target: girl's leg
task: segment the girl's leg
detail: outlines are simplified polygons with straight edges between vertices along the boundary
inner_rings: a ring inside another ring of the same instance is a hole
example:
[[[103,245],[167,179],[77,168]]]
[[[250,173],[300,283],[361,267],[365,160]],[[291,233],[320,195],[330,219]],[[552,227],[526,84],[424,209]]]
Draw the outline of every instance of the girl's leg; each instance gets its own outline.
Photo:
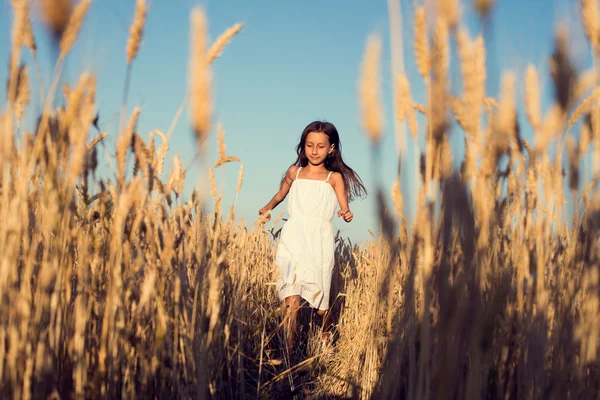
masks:
[[[300,305],[300,295],[293,295],[285,298],[285,304],[286,308],[284,320],[284,330],[286,339],[286,343],[288,354],[291,354],[293,348],[294,342],[294,337],[296,333],[297,317]]]
[[[321,340],[322,346],[322,351],[327,352],[331,351],[331,335],[329,331],[330,327],[330,316],[331,314],[329,309],[327,310],[317,310],[317,314],[322,318],[322,336]]]
[[[323,332],[329,332],[330,324],[330,310],[317,310],[317,314],[322,318],[323,326],[322,324],[323,330]]]

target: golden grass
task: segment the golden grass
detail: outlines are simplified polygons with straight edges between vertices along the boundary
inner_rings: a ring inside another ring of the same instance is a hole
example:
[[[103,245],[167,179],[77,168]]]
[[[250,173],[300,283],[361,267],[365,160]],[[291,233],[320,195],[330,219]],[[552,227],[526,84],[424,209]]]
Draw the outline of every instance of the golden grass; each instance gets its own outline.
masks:
[[[192,122],[198,143],[202,146],[205,142],[210,130],[212,107],[210,96],[211,96],[211,75],[207,55],[207,23],[204,11],[200,8],[196,8],[192,11],[191,18],[192,27],[191,38],[190,79]]]
[[[42,19],[53,35],[60,37],[65,29],[73,10],[73,0],[36,0],[36,3],[39,7]]]
[[[141,43],[144,27],[148,11],[145,0],[137,0],[136,3],[134,18],[130,28],[130,32],[126,47],[127,63],[131,64],[138,54]]]
[[[424,7],[419,7],[415,10],[414,21],[414,55],[416,64],[419,72],[426,80],[429,75],[430,67],[430,55],[429,42],[426,24],[426,16]]]
[[[361,78],[359,84],[359,90],[361,105],[361,118],[363,126],[369,137],[372,143],[378,143],[383,132],[383,120],[381,98],[380,62],[381,52],[381,38],[377,35],[371,35],[366,42],[365,55],[361,68]]]
[[[60,59],[64,58],[69,52],[73,46],[76,40],[86,15],[91,4],[91,0],[81,0],[73,9],[60,41]]]
[[[597,1],[591,0],[582,0],[580,1],[584,31],[590,43],[592,50],[596,53],[600,51],[600,9]]]
[[[567,38],[560,32],[550,66],[556,95],[545,111],[541,107],[538,71],[529,65],[524,75],[524,110],[518,109],[519,72],[504,71],[498,99],[485,92],[485,49],[482,35],[472,39],[460,20],[460,12],[442,2],[437,18],[427,19],[422,8],[416,14],[415,62],[428,90],[425,104],[415,104],[408,79],[401,71],[394,75],[397,119],[410,125],[410,134],[426,138],[416,193],[402,194],[400,177],[392,183],[389,200],[378,187],[375,199],[382,232],[360,246],[336,236],[336,265],[332,288],[332,315],[335,352],[324,358],[319,347],[320,321],[307,307],[300,310],[300,344],[295,354],[287,355],[281,327],[283,312],[274,289],[274,256],[283,212],[270,223],[264,217],[251,226],[234,216],[244,177],[243,157],[227,154],[224,128],[217,123],[217,159],[209,169],[209,190],[214,205],[203,204],[204,195],[196,190],[184,197],[185,168],[180,158],[174,155],[167,180],[162,177],[169,147],[169,135],[155,129],[146,136],[134,129],[144,110],[134,109],[127,125],[117,132],[90,132],[95,113],[96,77],[85,73],[65,87],[66,106],[53,110],[46,106],[33,133],[21,125],[29,105],[28,65],[20,65],[20,47],[36,41],[24,37],[23,2],[16,1],[7,108],[0,113],[0,376],[1,398],[288,398],[295,394],[300,398],[597,398],[600,393],[600,193],[600,143],[598,91],[588,78],[597,76],[595,69],[578,74],[566,52]],[[242,26],[236,23],[208,48],[206,35],[207,17],[199,7],[191,15],[190,88],[192,126],[201,149],[211,131],[210,64]],[[380,42],[374,35],[367,43],[358,86],[363,126],[376,152],[383,134],[380,83]],[[80,2],[68,19],[53,12],[52,4],[70,10],[69,2],[41,1],[52,34],[60,34],[64,54],[74,45],[87,2]],[[240,162],[237,182],[218,182],[222,185],[236,185],[236,197],[226,218],[215,171]],[[98,143],[112,136],[116,144],[116,178],[98,177]],[[452,170],[451,135],[460,129],[465,135],[466,155],[459,170]],[[407,195],[416,196],[418,209],[412,229],[403,212]],[[571,221],[566,220],[564,182],[577,209]],[[450,92],[447,80],[453,71],[460,71],[459,95]],[[586,15],[588,37],[595,51],[594,31],[591,10]],[[489,18],[492,1],[475,2],[483,18]],[[521,137],[525,123],[534,131],[533,146]],[[449,49],[457,46],[460,65],[450,65]],[[431,48],[427,38],[426,20],[435,21]],[[126,48],[129,66],[141,44]],[[427,127],[419,131],[415,110],[427,121]],[[141,37],[141,24],[132,24],[132,39]]]
[[[236,23],[221,34],[210,47],[207,53],[207,62],[208,64],[212,63],[215,59],[221,56],[222,52],[227,45],[233,38],[236,35],[241,31],[243,27],[243,23]]]

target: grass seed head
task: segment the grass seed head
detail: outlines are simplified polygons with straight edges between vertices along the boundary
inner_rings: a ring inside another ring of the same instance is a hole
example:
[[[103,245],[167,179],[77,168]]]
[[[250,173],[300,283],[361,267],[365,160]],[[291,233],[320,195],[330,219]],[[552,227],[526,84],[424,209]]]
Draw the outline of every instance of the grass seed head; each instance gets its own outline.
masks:
[[[43,21],[55,39],[59,39],[66,28],[73,10],[73,0],[37,0],[38,6]]]
[[[74,8],[72,13],[70,14],[69,19],[61,38],[60,43],[60,58],[64,58],[72,48],[76,41],[82,25],[91,4],[91,0],[81,0]]]
[[[379,142],[383,131],[383,122],[382,107],[380,90],[380,66],[381,40],[378,35],[372,35],[369,36],[366,46],[361,68],[361,74],[359,84],[359,97],[361,108],[362,124],[364,129],[372,143],[375,144]]]
[[[147,15],[147,5],[145,0],[137,0],[136,5],[134,18],[130,28],[130,32],[126,47],[127,63],[131,64],[138,54],[143,35],[143,31]]]
[[[208,34],[206,17],[203,9],[199,7],[195,7],[191,14],[191,42],[190,77],[191,105],[192,124],[199,147],[203,148],[210,130],[212,109],[211,96],[211,83],[212,75],[209,67],[206,61],[207,57],[206,51]]]

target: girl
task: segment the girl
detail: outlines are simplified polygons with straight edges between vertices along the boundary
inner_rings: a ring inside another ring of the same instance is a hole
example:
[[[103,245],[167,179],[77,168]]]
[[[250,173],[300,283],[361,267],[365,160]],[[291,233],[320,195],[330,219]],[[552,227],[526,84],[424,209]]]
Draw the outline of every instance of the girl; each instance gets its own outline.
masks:
[[[329,349],[329,335],[326,324],[330,302],[330,287],[334,262],[334,238],[331,222],[335,214],[336,200],[340,207],[337,215],[349,223],[354,217],[347,204],[355,197],[366,195],[366,190],[360,178],[342,159],[341,145],[336,127],[328,122],[314,121],[305,128],[296,147],[297,159],[284,175],[280,183],[280,189],[267,204],[258,211],[265,221],[270,221],[270,212],[290,194],[287,210],[290,216],[282,229],[275,260],[278,271],[277,287],[280,300],[285,301],[286,313],[285,333],[287,338],[288,354],[292,350],[296,325],[296,320],[301,298],[308,302],[323,319],[323,346]]]

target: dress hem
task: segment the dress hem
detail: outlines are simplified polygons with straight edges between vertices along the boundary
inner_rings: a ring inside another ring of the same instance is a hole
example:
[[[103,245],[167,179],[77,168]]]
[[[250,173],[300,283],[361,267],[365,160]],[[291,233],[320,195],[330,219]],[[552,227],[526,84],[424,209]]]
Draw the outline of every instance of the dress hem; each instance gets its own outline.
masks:
[[[278,291],[280,301],[285,301],[286,298],[292,296],[299,296],[305,300],[312,308],[319,310],[327,311],[330,307],[323,308],[324,298],[325,296],[322,294],[319,295],[320,299],[318,302],[310,299],[314,298],[314,294],[310,293],[312,291],[306,289],[304,285],[299,284],[295,284],[295,285],[287,287]]]

